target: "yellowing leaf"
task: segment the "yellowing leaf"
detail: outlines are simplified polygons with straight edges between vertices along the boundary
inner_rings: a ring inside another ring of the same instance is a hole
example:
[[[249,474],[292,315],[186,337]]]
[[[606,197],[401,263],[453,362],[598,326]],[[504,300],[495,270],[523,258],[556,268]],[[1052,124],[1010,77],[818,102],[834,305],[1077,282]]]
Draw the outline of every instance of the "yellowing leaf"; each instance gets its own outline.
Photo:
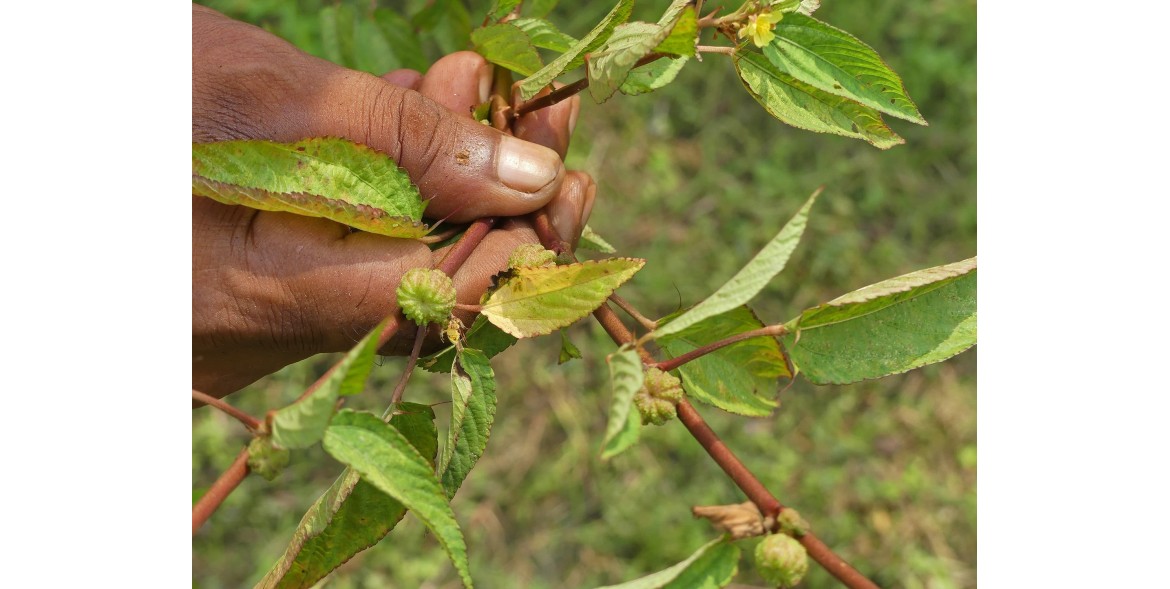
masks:
[[[547,334],[555,330],[569,325],[582,318],[600,306],[616,288],[630,279],[644,265],[645,260],[633,258],[613,258],[560,266],[540,268],[515,268],[503,274],[496,289],[486,295],[481,312],[490,322],[511,335],[521,338]]]
[[[193,144],[192,192],[226,204],[241,205],[263,210],[287,212],[330,219],[368,232],[395,237],[414,238],[426,235],[428,228],[420,222],[425,204],[409,177],[390,157],[371,148],[338,138],[314,138],[291,143],[280,143],[258,140],[243,140]]]

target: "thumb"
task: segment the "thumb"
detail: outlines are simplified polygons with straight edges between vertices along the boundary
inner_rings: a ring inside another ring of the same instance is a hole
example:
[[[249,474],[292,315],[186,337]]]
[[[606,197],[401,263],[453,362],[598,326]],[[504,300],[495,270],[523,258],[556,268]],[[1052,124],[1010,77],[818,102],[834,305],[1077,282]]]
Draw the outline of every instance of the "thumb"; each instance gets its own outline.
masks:
[[[486,216],[516,216],[537,210],[558,194],[566,172],[558,154],[551,149],[504,134],[472,119],[464,113],[455,113],[413,90],[396,86],[385,80],[368,74],[332,66],[319,78],[319,83],[306,92],[304,110],[310,132],[317,136],[340,136],[365,144],[389,155],[407,172],[428,203],[426,216],[460,222]]]

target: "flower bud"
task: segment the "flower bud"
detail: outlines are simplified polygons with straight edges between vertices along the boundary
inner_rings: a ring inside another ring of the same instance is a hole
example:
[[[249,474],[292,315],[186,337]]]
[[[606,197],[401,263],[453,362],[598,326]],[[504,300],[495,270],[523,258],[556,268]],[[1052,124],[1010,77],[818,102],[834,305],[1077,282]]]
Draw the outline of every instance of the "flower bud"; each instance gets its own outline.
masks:
[[[664,424],[672,419],[676,416],[676,411],[675,404],[669,401],[653,397],[643,389],[634,395],[633,401],[641,416],[643,425],[649,424],[660,425]]]
[[[810,528],[808,524],[795,509],[784,507],[776,519],[780,531],[791,536],[798,538],[808,533]]]
[[[450,278],[441,271],[423,268],[416,268],[408,271],[403,277],[397,289],[397,301],[406,316],[419,325],[431,323],[445,323],[456,303],[456,290]]]
[[[252,439],[248,446],[248,465],[251,471],[270,481],[280,474],[289,461],[290,454],[288,450],[275,445],[271,438],[267,436],[260,436]]]
[[[634,403],[641,415],[643,424],[662,425],[676,416],[676,405],[683,397],[683,393],[679,379],[668,373],[653,367],[648,367],[645,372],[643,387],[634,395]]]
[[[652,397],[669,401],[674,404],[682,400],[683,396],[683,392],[680,380],[676,377],[655,367],[648,367],[645,372],[644,381],[644,387]]]
[[[806,549],[795,539],[785,534],[773,534],[766,537],[757,546],[755,552],[755,560],[757,568],[761,575],[768,583],[784,588],[792,587],[799,583],[807,571],[808,567],[808,557]]]

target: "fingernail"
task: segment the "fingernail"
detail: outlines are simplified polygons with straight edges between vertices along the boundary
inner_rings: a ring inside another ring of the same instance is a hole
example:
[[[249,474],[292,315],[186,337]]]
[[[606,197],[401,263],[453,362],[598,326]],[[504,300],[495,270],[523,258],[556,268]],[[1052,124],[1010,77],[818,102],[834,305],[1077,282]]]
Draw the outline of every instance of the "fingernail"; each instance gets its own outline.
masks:
[[[490,99],[491,88],[493,79],[493,68],[490,63],[486,63],[480,67],[479,78],[479,102],[482,103]]]
[[[556,178],[561,166],[560,159],[556,152],[545,147],[509,136],[503,136],[500,143],[497,174],[503,184],[518,191],[531,193],[542,189]]]

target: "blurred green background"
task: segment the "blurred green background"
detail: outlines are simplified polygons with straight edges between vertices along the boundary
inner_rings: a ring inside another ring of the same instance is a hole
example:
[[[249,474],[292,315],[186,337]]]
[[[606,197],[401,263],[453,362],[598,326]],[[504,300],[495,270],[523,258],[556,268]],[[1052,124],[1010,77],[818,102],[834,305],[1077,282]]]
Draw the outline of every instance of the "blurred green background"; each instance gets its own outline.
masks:
[[[802,309],[882,279],[976,254],[976,3],[972,0],[900,2],[826,2],[815,16],[858,36],[877,50],[902,77],[930,127],[888,121],[908,143],[882,152],[860,141],[799,131],[770,118],[743,90],[727,57],[714,54],[687,66],[671,86],[647,96],[614,98],[598,106],[585,96],[568,166],[589,171],[600,185],[591,225],[625,255],[644,257],[649,263],[620,293],[645,312],[661,316],[700,300],[727,279],[772,236],[817,186],[826,186],[802,243],[785,271],[752,303],[765,321],[786,321]],[[526,340],[495,359],[500,405],[487,452],[453,501],[469,544],[472,571],[479,587],[588,587],[631,579],[680,561],[716,533],[690,515],[690,506],[740,502],[744,498],[681,426],[644,429],[640,445],[606,464],[598,459],[609,395],[604,356],[615,348],[591,320],[568,330],[585,358],[557,367],[558,337]],[[780,409],[769,419],[747,419],[699,406],[710,425],[783,502],[802,511],[822,539],[883,587],[940,588],[976,586],[976,352],[972,350],[948,362],[900,376],[844,387],[814,387],[800,380],[782,394]],[[292,466],[273,483],[249,477],[193,539],[193,584],[204,589],[252,586],[278,557],[304,511],[342,469],[318,448],[294,454]],[[382,543],[350,561],[323,582],[326,587],[458,587],[458,580],[434,538],[410,515]],[[353,50],[339,53],[336,38],[321,28],[323,1],[224,0],[205,3],[231,16],[263,26],[309,52],[377,73],[408,64],[360,34]],[[193,486],[196,499],[230,462],[248,438],[239,424],[206,408],[193,411]],[[333,361],[321,356],[290,367],[229,398],[254,416],[290,401]],[[423,43],[429,61],[457,48],[462,27],[482,21],[488,2],[472,2],[464,25],[452,0],[437,0],[447,5],[444,20]],[[563,3],[548,18],[578,38],[610,8],[609,3]],[[369,391],[351,400],[350,407],[382,410],[404,361],[388,357],[374,373]],[[450,400],[445,375],[417,374],[406,398],[427,404]],[[765,586],[746,557],[734,587]],[[837,587],[832,577],[813,565],[802,587]],[[666,1],[639,3],[633,18],[655,21]],[[385,5],[409,17],[425,7],[418,1]],[[450,418],[446,404],[436,406],[440,429]],[[348,3],[361,18],[373,3]]]

